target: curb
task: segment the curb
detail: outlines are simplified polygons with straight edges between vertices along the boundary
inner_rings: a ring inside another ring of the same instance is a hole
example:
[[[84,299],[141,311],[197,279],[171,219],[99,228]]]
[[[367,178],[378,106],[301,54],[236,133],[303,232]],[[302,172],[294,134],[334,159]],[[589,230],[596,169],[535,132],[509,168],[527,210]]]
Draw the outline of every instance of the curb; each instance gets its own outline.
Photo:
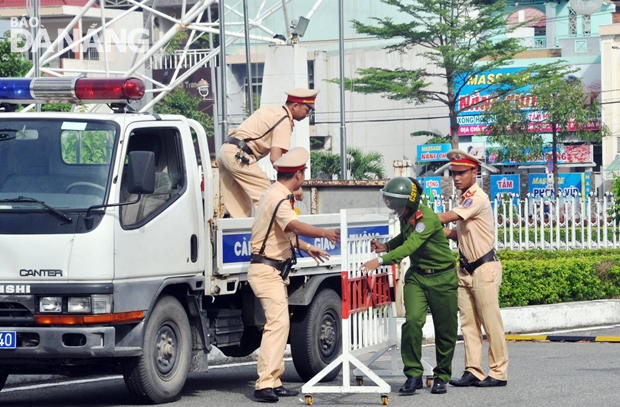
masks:
[[[620,300],[596,300],[592,301],[574,302],[556,304],[501,308],[501,313],[504,325],[504,329],[507,334],[515,334],[530,333],[568,329],[609,325],[620,324]],[[432,317],[429,313],[423,329],[423,342],[434,342],[434,328]],[[398,334],[400,337],[400,330],[405,318],[398,318]],[[458,335],[462,335],[459,318],[459,326]]]

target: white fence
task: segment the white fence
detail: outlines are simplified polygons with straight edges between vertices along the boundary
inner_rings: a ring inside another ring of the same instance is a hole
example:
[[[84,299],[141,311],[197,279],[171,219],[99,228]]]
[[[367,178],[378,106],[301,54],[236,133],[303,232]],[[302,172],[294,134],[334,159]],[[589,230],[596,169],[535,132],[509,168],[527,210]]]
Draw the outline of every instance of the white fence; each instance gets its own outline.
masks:
[[[612,248],[620,248],[620,241],[618,223],[612,219],[616,201],[613,195],[608,195],[603,199],[597,199],[594,195],[582,196],[533,196],[529,194],[524,197],[506,194],[503,199],[499,198],[491,201],[494,210],[495,228],[495,248],[499,250],[503,249],[518,250],[535,249],[558,250]],[[446,212],[458,205],[457,196],[445,198],[440,197],[427,205],[434,207],[436,212]],[[457,250],[456,242],[450,241],[452,249]],[[429,197],[423,197],[427,203]]]

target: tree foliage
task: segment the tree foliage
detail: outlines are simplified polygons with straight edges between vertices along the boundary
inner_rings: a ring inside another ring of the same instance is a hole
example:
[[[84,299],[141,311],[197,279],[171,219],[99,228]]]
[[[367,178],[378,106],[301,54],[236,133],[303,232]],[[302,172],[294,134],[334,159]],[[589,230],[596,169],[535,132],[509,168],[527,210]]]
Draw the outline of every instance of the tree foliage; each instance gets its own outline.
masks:
[[[11,51],[10,31],[6,31],[4,34],[4,39],[0,41],[0,77],[21,77],[25,76],[32,66],[32,63],[26,59],[25,53]],[[19,47],[24,47],[24,41],[20,38],[16,44]]]
[[[213,136],[213,120],[211,116],[199,110],[200,98],[187,93],[181,88],[176,88],[173,92],[169,93],[165,98],[154,106],[154,112],[158,114],[175,114],[182,115],[190,119],[193,119],[199,122],[203,127],[207,136],[209,137]]]
[[[383,166],[383,155],[375,151],[371,151],[365,155],[360,149],[350,148],[347,151],[347,168],[350,170],[352,179],[359,180],[384,179],[385,174]],[[315,179],[322,175],[330,179],[335,175],[340,179],[341,168],[341,155],[329,152],[311,152],[311,162],[312,178]]]
[[[513,160],[522,162],[543,156],[543,148],[547,146],[544,140],[545,135],[550,133],[552,137],[551,147],[554,173],[554,190],[557,197],[558,190],[558,161],[556,148],[558,144],[567,141],[599,142],[609,132],[607,127],[600,122],[601,106],[597,96],[585,91],[581,80],[571,75],[565,77],[561,74],[572,73],[566,70],[544,82],[511,95],[501,95],[492,103],[484,114],[486,122],[492,123],[485,129],[489,134],[489,141],[502,146],[497,152],[500,160]],[[599,130],[593,130],[595,122],[599,124]]]
[[[517,53],[525,50],[516,38],[508,38],[504,35],[528,22],[511,27],[506,26],[506,0],[483,2],[476,0],[380,0],[384,3],[396,7],[407,21],[399,24],[390,18],[373,18],[378,25],[370,25],[354,20],[354,26],[357,32],[383,39],[399,41],[385,48],[390,52],[404,52],[418,45],[426,50],[416,55],[428,61],[426,67],[410,70],[402,68],[392,69],[374,67],[358,70],[358,78],[346,80],[346,88],[365,94],[378,93],[392,100],[404,100],[418,104],[423,104],[432,101],[445,104],[449,109],[451,142],[453,148],[458,148],[458,125],[457,120],[459,96],[470,77],[508,65]],[[491,83],[481,85],[478,91],[483,92],[489,89],[498,89],[503,93],[533,82],[544,80],[545,67],[532,65],[517,75],[504,76]],[[435,85],[439,80],[446,85],[440,89]]]

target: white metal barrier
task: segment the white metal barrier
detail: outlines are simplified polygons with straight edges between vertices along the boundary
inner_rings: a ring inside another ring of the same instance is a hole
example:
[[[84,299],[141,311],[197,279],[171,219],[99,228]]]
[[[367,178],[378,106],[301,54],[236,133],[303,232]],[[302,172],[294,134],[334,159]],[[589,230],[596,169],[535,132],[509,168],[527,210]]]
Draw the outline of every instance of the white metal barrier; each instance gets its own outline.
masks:
[[[347,218],[347,210],[341,210],[341,255],[343,272],[341,272],[342,294],[342,354],[308,382],[301,387],[308,404],[312,404],[312,393],[380,393],[383,404],[387,405],[391,387],[377,374],[402,375],[398,368],[398,362],[400,343],[397,337],[397,325],[395,303],[395,266],[382,266],[369,275],[362,275],[361,264],[377,256],[370,249],[370,240],[386,241],[388,236],[374,236],[348,237]],[[341,364],[343,369],[343,386],[323,386],[317,385],[326,375]],[[390,370],[372,371],[369,366],[386,352],[390,352],[391,362]],[[357,367],[355,371],[358,386],[351,386],[351,378],[350,363]],[[362,386],[362,375],[369,377],[376,385],[374,386]],[[375,352],[365,363],[359,360],[358,355]]]
[[[580,196],[533,196],[529,194],[524,197],[517,195],[507,194],[491,201],[494,210],[495,228],[495,248],[515,250],[540,249],[553,250],[620,248],[620,231],[617,223],[613,218],[613,212],[616,201],[613,195],[608,195],[603,199],[597,199],[594,195]],[[438,211],[441,202],[441,211],[447,212],[459,204],[456,196],[436,199],[429,205]],[[452,249],[457,250],[455,242],[449,241]]]

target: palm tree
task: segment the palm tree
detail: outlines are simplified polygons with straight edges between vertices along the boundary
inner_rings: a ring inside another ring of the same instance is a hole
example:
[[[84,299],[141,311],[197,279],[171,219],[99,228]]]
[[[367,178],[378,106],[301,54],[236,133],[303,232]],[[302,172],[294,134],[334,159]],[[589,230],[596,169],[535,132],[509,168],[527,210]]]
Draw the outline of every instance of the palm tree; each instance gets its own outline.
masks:
[[[347,150],[348,156],[348,165],[352,178],[358,180],[384,179],[385,175],[383,167],[383,157],[379,152],[371,151],[367,154],[364,154],[361,150],[354,148],[350,148]]]

